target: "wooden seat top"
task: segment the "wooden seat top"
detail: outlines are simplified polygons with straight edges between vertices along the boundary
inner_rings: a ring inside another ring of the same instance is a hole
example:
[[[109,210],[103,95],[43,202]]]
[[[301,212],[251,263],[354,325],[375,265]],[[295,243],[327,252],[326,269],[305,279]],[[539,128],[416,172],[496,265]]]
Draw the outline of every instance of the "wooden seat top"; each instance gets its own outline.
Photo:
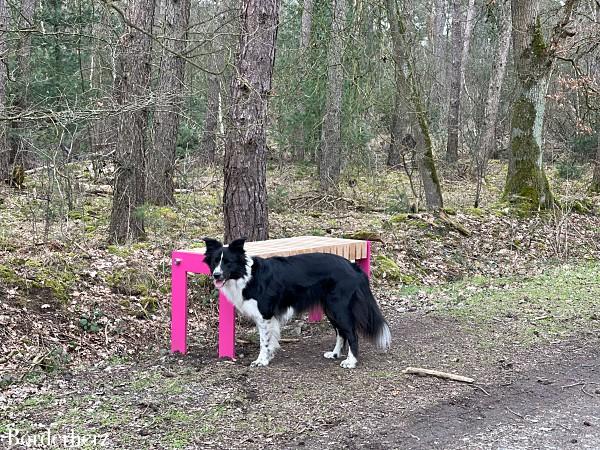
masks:
[[[297,237],[250,242],[245,243],[244,248],[249,255],[262,257],[283,256],[288,256],[306,253],[329,253],[338,255],[346,258],[352,260],[367,258],[367,241],[359,240],[314,236],[301,236]],[[185,252],[200,253],[204,253],[205,248],[196,248],[198,249],[184,250]]]

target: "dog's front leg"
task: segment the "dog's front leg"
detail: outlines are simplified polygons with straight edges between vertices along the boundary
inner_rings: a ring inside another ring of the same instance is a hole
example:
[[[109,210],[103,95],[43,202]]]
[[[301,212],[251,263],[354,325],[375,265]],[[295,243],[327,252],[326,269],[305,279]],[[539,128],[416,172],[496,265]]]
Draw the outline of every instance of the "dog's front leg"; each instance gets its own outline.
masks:
[[[259,355],[257,359],[251,363],[251,367],[263,366],[267,366],[270,362],[269,351],[269,342],[270,338],[269,333],[270,329],[268,321],[262,318],[256,318],[256,323],[259,334],[260,342],[260,351]]]

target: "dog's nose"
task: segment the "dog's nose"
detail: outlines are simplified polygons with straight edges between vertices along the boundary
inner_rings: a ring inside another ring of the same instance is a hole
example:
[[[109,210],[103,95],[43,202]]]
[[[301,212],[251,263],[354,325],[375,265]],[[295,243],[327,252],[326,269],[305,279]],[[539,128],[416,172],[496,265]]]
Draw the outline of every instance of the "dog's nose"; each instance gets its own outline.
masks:
[[[213,272],[213,278],[216,280],[220,280],[222,278],[223,274],[221,271],[217,271]]]

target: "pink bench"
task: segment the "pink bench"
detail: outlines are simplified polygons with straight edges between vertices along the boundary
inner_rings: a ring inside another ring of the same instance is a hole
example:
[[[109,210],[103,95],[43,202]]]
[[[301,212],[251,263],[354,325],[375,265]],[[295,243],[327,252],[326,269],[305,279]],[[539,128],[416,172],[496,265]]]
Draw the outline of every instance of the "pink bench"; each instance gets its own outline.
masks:
[[[245,243],[245,249],[249,255],[265,257],[278,256],[289,256],[297,254],[315,252],[336,254],[354,261],[370,276],[370,242],[357,240],[310,236],[297,237]],[[171,352],[187,353],[187,273],[194,273],[210,275],[210,269],[204,261],[204,248],[186,250],[177,250],[172,253],[172,293],[171,316]],[[235,358],[235,308],[222,293],[219,293],[219,357]],[[318,309],[310,312],[309,321],[320,321],[323,313]]]

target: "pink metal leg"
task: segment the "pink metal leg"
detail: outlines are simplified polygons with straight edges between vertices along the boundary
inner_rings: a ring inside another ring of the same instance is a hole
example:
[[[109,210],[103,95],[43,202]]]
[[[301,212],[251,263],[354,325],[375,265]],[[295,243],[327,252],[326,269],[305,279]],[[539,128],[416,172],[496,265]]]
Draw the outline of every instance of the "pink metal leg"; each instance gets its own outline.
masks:
[[[180,352],[185,354],[187,349],[186,341],[187,331],[187,273],[181,259],[174,257],[172,265],[172,294],[171,317],[171,352]]]
[[[316,306],[309,311],[309,315],[308,320],[312,323],[321,321],[323,316],[323,312],[320,306]]]
[[[223,357],[235,358],[235,308],[232,303],[229,302],[225,295],[219,292],[219,358],[225,358]]]
[[[370,272],[371,250],[371,243],[370,241],[366,241],[367,245],[367,252],[366,257],[362,259],[356,260],[356,264],[363,270],[368,277],[370,277]]]

